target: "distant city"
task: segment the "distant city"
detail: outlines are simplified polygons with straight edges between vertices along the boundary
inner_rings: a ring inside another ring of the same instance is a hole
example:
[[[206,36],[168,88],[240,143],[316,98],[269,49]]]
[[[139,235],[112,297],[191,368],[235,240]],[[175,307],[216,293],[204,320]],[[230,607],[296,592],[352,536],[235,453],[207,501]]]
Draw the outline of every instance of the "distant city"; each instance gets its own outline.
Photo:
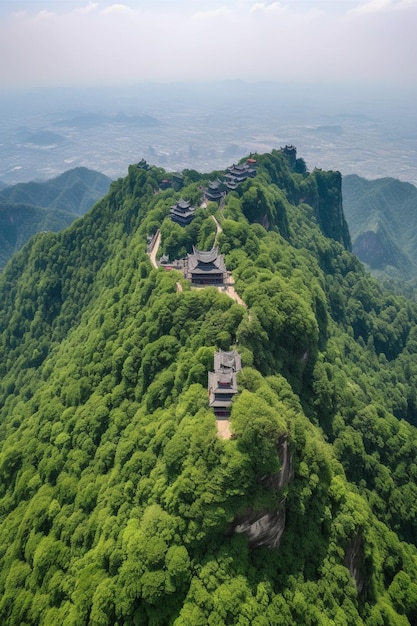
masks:
[[[147,84],[129,88],[48,90],[0,97],[0,181],[6,185],[33,180],[46,180],[74,167],[83,166],[102,172],[114,179],[126,174],[128,165],[145,158],[150,164],[163,167],[169,171],[180,171],[187,168],[205,172],[221,169],[251,153],[264,152],[290,144],[296,145],[299,156],[305,159],[308,168],[337,169],[345,175],[355,173],[366,178],[394,177],[417,185],[417,95],[413,93],[393,93],[335,86],[264,83],[255,84],[229,81],[216,83],[186,84]]]

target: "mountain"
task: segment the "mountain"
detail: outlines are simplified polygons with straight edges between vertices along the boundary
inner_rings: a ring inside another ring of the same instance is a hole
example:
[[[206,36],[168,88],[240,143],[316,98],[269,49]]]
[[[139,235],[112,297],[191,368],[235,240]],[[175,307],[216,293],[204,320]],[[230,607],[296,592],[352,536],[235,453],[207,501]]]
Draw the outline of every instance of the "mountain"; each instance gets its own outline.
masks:
[[[343,193],[344,209],[353,241],[353,250],[364,263],[380,278],[394,277],[403,281],[417,278],[417,189],[414,185],[391,178],[367,180],[356,175],[343,176]]]
[[[43,182],[20,183],[0,190],[0,270],[4,267],[14,252],[20,249],[23,245],[33,234],[43,231],[57,231],[69,225],[75,218],[89,210],[93,204],[107,193],[111,180],[104,175],[84,168],[77,168],[66,172],[56,178]]]
[[[32,144],[36,146],[44,146],[42,147],[57,145],[67,142],[66,138],[58,134],[48,130],[33,131],[29,129],[22,128],[19,133],[19,139],[20,141],[28,144]]]
[[[204,176],[193,170],[183,170],[179,192],[167,187],[174,176],[161,168],[130,166],[126,177],[113,182],[107,195],[63,232],[36,234],[12,259],[0,276],[0,622],[8,625],[225,624],[282,624],[411,625],[417,621],[416,471],[417,435],[417,304],[383,290],[350,251],[350,239],[343,213],[340,173],[308,170],[293,148],[258,155],[231,168],[240,181],[221,170]],[[234,188],[218,203],[202,201],[204,191],[216,179]],[[200,282],[214,276],[220,285],[194,288],[181,269],[186,253],[191,254],[187,271]],[[231,414],[216,418],[210,403],[216,391],[228,400]],[[172,206],[184,208],[185,227],[169,219]],[[153,259],[165,256],[162,267]]]
[[[44,182],[38,182],[20,183],[0,190],[0,203],[26,204],[51,209],[58,209],[80,216],[92,207],[96,201],[107,193],[112,179],[102,174],[83,167],[79,167],[67,171],[55,178]]]
[[[73,213],[62,211],[55,209],[52,210],[25,204],[12,204],[5,202],[0,202],[0,269],[3,269],[14,253],[18,250],[36,233],[44,231],[58,231],[70,225],[76,217]]]

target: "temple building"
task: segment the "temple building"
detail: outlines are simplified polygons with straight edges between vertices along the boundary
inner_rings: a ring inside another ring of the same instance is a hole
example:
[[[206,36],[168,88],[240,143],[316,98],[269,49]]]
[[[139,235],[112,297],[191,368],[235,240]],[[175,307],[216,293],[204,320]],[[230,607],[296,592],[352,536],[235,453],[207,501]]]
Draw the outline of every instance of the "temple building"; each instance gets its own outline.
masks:
[[[172,188],[172,181],[168,179],[162,179],[159,185],[160,190],[162,191]]]
[[[193,245],[193,253],[187,255],[187,267],[185,271],[185,278],[189,279],[195,285],[216,285],[223,284],[227,275],[224,259],[223,255],[219,254],[217,246],[208,251],[199,251]]]
[[[142,158],[137,165],[138,168],[146,171],[149,170],[150,166],[149,165],[144,158]]]
[[[192,207],[190,202],[181,198],[176,204],[170,207],[169,213],[172,221],[177,223],[182,226],[186,226],[191,222],[194,217],[195,212],[196,208]]]
[[[230,370],[236,372],[241,370],[241,359],[240,355],[236,350],[230,351],[220,350],[214,354],[214,367],[215,371],[223,371]]]
[[[214,372],[208,372],[208,379],[209,405],[213,409],[217,419],[228,419],[230,415],[230,408],[234,395],[238,392],[236,374],[241,368],[241,359],[239,354],[235,351],[221,351],[214,353]]]
[[[297,151],[295,146],[291,145],[286,145],[285,147],[281,149],[284,154],[288,159],[290,167],[293,168],[295,167],[297,156]]]
[[[256,176],[256,160],[251,158],[246,160],[246,162],[236,165],[234,164],[226,170],[225,179],[226,186],[229,191],[236,189],[237,185],[243,182],[248,178],[252,178]]]
[[[216,180],[208,182],[208,186],[205,192],[205,197],[207,201],[220,202],[225,195],[225,191],[222,184],[218,178]]]

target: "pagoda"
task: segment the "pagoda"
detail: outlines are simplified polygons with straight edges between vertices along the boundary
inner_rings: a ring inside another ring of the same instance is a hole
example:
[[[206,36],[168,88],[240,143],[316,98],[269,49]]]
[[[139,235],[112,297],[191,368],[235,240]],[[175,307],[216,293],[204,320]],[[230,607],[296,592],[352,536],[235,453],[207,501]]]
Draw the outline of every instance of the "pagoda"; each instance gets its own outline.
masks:
[[[288,159],[291,168],[295,168],[294,167],[296,163],[297,153],[296,147],[292,145],[286,145],[285,147],[281,149],[284,154]]]
[[[236,189],[237,185],[243,182],[248,178],[252,178],[256,176],[256,159],[251,158],[242,163],[238,164],[234,164],[227,169],[225,176],[225,180],[226,186],[229,192]]]
[[[149,165],[144,158],[142,158],[137,165],[137,168],[146,171],[148,171],[150,167]]]
[[[207,201],[220,202],[225,195],[225,191],[223,190],[223,186],[219,179],[208,182],[208,186],[205,192],[205,197]]]
[[[169,213],[172,221],[176,222],[181,226],[185,226],[189,224],[194,217],[195,212],[195,208],[191,206],[190,201],[185,200],[181,198],[176,204],[170,207]]]

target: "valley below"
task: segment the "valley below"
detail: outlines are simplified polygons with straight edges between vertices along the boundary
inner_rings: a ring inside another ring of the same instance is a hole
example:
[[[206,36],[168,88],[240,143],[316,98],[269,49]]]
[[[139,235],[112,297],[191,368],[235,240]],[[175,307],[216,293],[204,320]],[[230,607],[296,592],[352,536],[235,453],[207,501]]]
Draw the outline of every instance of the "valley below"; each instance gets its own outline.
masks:
[[[30,180],[45,180],[72,168],[82,166],[99,171],[114,179],[125,175],[128,165],[143,157],[153,164],[172,171],[188,168],[204,172],[221,169],[251,152],[266,152],[288,144],[295,144],[309,167],[340,170],[343,175],[355,173],[369,179],[389,176],[417,184],[416,115],[416,98],[400,94],[368,93],[328,86],[290,85],[271,83],[254,84],[230,81],[222,83],[143,85],[117,91],[100,89],[42,92],[1,98],[0,182],[9,185]]]

